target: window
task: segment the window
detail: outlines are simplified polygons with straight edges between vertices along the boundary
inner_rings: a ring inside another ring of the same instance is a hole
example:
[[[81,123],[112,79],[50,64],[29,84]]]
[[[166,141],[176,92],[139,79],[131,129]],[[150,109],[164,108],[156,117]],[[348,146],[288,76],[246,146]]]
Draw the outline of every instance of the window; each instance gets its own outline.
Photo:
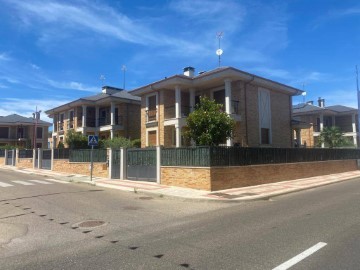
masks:
[[[261,144],[270,144],[270,133],[268,128],[261,128]]]
[[[225,109],[225,90],[221,90],[213,92],[213,99],[214,99],[216,103],[224,105],[223,106],[224,111]]]
[[[0,127],[0,138],[3,138],[8,139],[9,137],[9,127]]]
[[[152,95],[152,96],[147,97],[147,108],[146,112],[147,116],[147,122],[154,121],[158,120],[157,119],[157,97],[156,95]]]
[[[72,110],[73,111],[69,111],[69,129],[75,128],[74,127],[74,111]]]
[[[36,138],[38,139],[42,139],[43,137],[43,128],[41,127],[37,127],[36,132]]]
[[[272,143],[271,124],[271,115],[270,96],[270,92],[269,90],[260,88],[258,92],[259,120],[259,132],[260,138],[259,143],[262,144],[270,144]]]
[[[16,137],[21,138],[25,138],[25,131],[24,127],[20,126],[19,128],[18,126],[17,134],[18,136]]]
[[[64,113],[62,113],[61,115],[60,113],[59,128],[60,131],[64,130],[64,125],[63,127],[64,121]]]
[[[148,146],[155,146],[157,145],[156,141],[157,143],[157,139],[156,136],[157,138],[156,134],[157,135],[156,131],[149,131],[148,134]]]

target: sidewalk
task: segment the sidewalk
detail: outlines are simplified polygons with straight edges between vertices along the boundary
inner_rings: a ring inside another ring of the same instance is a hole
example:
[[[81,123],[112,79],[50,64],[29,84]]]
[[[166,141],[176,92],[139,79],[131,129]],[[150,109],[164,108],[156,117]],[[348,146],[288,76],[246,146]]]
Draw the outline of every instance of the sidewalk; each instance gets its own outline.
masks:
[[[97,186],[133,192],[162,197],[175,197],[185,199],[221,201],[244,201],[265,199],[271,197],[326,185],[353,179],[358,178],[360,181],[360,170],[336,174],[320,176],[293,180],[261,185],[238,188],[224,190],[211,192],[186,188],[160,185],[152,182],[135,181],[125,180],[113,180],[105,178],[94,177],[92,183],[89,176],[73,174],[68,174],[46,170],[18,168],[10,166],[0,166],[1,169],[6,169],[29,174],[41,175],[67,182],[78,182],[90,184]]]

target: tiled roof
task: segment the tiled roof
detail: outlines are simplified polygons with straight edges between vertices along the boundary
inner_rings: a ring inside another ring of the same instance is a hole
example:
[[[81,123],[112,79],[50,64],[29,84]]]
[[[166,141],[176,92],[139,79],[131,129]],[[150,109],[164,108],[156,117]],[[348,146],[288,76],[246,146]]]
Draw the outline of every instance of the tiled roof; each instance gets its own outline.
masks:
[[[338,112],[347,112],[357,110],[356,108],[353,108],[341,105],[333,105],[335,106],[330,106],[326,107],[326,109]]]
[[[293,105],[293,113],[305,113],[326,111],[330,111],[340,113],[346,112],[357,111],[357,109],[341,105],[336,105],[324,107],[320,107],[313,105],[305,103],[300,103],[302,104]]]
[[[31,117],[24,117],[17,114],[11,114],[13,115],[4,116],[0,116],[0,124],[13,124],[17,123],[30,124],[34,124],[34,119]],[[38,123],[40,124],[47,125],[51,125],[50,123],[42,120],[39,120]]]

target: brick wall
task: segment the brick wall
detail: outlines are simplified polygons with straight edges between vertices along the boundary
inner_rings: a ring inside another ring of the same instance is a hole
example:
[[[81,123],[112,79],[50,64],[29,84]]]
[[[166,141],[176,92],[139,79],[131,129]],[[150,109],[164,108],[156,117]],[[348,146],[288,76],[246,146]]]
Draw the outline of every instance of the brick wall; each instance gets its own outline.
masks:
[[[16,166],[20,168],[33,168],[33,159],[31,158],[18,158],[16,162]]]
[[[278,182],[317,176],[357,170],[358,169],[356,160],[344,160],[340,161],[306,162],[302,163],[282,164],[259,165],[231,167],[196,168],[182,167],[161,167],[161,184],[173,186],[186,187],[204,190],[213,191],[234,188]]]
[[[141,142],[141,147],[146,147],[146,111],[146,98],[147,97],[143,96],[141,98],[141,106],[140,121],[141,129],[140,127],[141,133],[141,138],[140,136]]]
[[[210,168],[196,168],[174,167],[161,167],[161,184],[165,185],[191,188],[205,190],[211,190],[210,175]]]
[[[70,162],[67,160],[54,160],[54,166],[53,171],[57,171],[66,173],[75,174],[89,175],[90,177],[90,164],[88,163],[82,163]],[[95,162],[94,165],[93,172],[93,176],[99,177],[103,177],[107,178],[108,176],[108,169],[106,163],[99,163]]]
[[[0,157],[0,166],[3,165],[5,165],[5,158],[4,157]]]

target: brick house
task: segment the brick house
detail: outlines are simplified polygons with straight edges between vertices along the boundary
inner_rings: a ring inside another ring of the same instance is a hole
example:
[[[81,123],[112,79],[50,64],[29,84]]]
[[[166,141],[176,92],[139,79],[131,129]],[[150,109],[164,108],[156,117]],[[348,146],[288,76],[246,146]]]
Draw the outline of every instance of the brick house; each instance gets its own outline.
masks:
[[[233,139],[227,141],[225,145],[257,146],[292,147],[293,136],[291,124],[292,110],[292,96],[302,94],[301,90],[230,67],[222,67],[195,75],[194,68],[188,66],[181,75],[175,75],[132,90],[131,94],[141,97],[141,143],[142,147],[153,145],[174,146],[178,147],[190,144],[185,139],[183,135],[186,128],[186,118],[199,101],[200,96],[206,96],[224,105],[224,109],[236,122],[236,127]]]
[[[295,136],[299,145],[313,147],[317,145],[318,137],[325,126],[326,127],[336,126],[339,127],[344,136],[348,138],[355,146],[359,146],[358,117],[358,111],[357,109],[341,105],[325,106],[325,100],[320,98],[319,97],[317,106],[311,101],[293,106],[293,118],[304,123],[308,123],[308,127],[297,131]]]
[[[112,138],[118,136],[125,137],[131,139],[136,139],[140,138],[140,98],[134,96],[122,89],[108,86],[104,86],[101,93],[91,96],[81,98],[71,102],[46,111],[49,117],[53,119],[53,132],[52,136],[53,142],[53,147],[57,146],[59,142],[63,142],[65,138],[66,134],[69,130],[74,130],[81,133],[86,136],[89,135],[98,135],[101,139]]]
[[[47,148],[48,144],[48,130],[51,123],[46,122],[41,120],[30,117],[25,117],[15,114],[5,116],[0,116],[0,146],[8,145],[15,146],[21,148],[33,148],[34,146],[37,148]]]

